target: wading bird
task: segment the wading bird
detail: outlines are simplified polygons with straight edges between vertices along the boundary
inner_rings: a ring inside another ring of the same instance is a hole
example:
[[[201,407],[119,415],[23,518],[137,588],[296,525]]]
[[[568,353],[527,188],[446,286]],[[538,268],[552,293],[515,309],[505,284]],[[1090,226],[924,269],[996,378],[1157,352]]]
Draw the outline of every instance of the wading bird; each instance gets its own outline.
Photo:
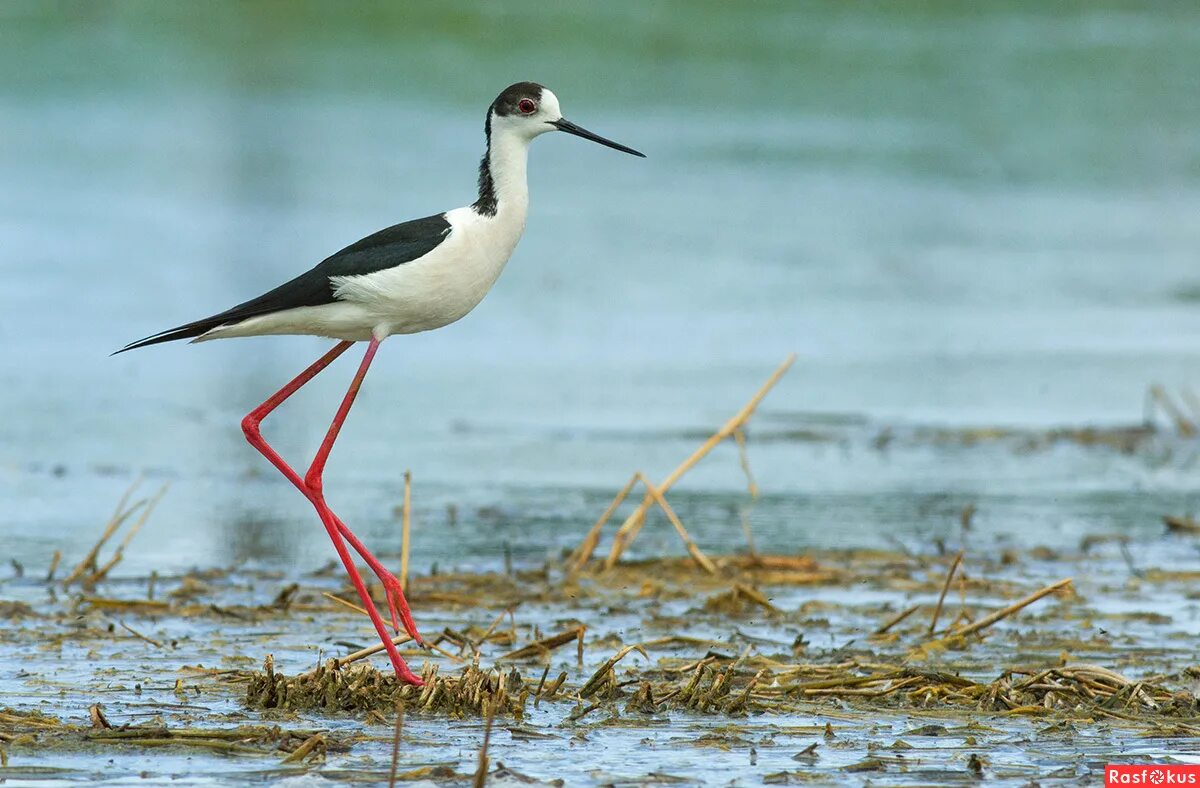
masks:
[[[440,328],[460,319],[473,309],[493,286],[524,231],[528,207],[527,158],[529,144],[539,135],[557,129],[639,157],[644,154],[595,134],[563,118],[557,97],[537,83],[525,82],[510,85],[489,106],[484,127],[488,146],[479,166],[478,199],[468,206],[398,224],[368,236],[331,256],[307,272],[266,293],[213,316],[178,326],[130,344],[117,353],[184,338],[196,342],[227,338],[272,335],[313,335],[339,340],[335,346],[241,421],[245,437],[313,504],[386,649],[399,680],[418,685],[422,683],[399,655],[346,547],[346,542],[363,558],[384,586],[393,627],[399,632],[400,623],[417,644],[423,646],[399,581],[375,558],[326,503],[321,478],[329,454],[381,342],[390,335],[414,333]],[[368,342],[365,353],[325,437],[303,478],[261,437],[260,423],[278,406],[357,342]]]

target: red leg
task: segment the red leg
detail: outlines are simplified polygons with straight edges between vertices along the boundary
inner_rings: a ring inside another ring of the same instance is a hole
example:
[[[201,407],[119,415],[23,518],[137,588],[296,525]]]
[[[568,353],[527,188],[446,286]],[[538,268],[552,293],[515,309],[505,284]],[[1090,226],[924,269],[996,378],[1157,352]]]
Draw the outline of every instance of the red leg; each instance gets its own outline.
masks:
[[[403,589],[398,580],[371,555],[353,533],[338,519],[325,502],[322,490],[322,475],[329,454],[380,344],[378,340],[372,339],[356,374],[322,444],[312,462],[303,483],[304,488],[318,510],[324,509],[325,515],[332,518],[342,535],[363,557],[383,584],[393,624],[398,631],[397,614],[403,623],[405,629],[418,645],[425,646],[424,641],[416,629]]]
[[[424,646],[425,642],[417,630],[399,580],[376,559],[359,539],[323,502],[314,500],[303,480],[273,449],[261,436],[260,427],[261,421],[277,407],[349,348],[352,342],[341,342],[277,393],[245,417],[242,423],[243,430],[249,442],[261,453],[319,509],[323,506],[332,518],[340,534],[365,561],[383,585],[393,627],[399,632],[402,623],[405,630],[418,645]]]
[[[365,561],[383,585],[393,627],[396,632],[400,631],[402,625],[407,634],[421,647],[425,647],[426,643],[417,629],[399,580],[373,556],[365,546],[341,520],[329,509],[339,533]]]
[[[418,685],[423,683],[411,671],[397,652],[342,540],[343,535],[384,583],[394,626],[396,622],[398,602],[401,617],[409,633],[419,644],[423,643],[412,621],[408,606],[398,581],[371,554],[326,504],[321,488],[321,473],[329,453],[379,344],[378,340],[372,340],[360,367],[309,472],[314,483],[302,479],[261,436],[260,423],[266,416],[349,348],[352,342],[341,342],[242,420],[243,430],[249,442],[261,453],[313,503],[388,653],[397,675],[406,682]]]
[[[242,428],[247,440],[301,491],[305,492],[304,484],[298,475],[261,436],[260,424],[271,412],[347,350],[354,343],[347,341],[339,343],[294,379],[242,419]]]

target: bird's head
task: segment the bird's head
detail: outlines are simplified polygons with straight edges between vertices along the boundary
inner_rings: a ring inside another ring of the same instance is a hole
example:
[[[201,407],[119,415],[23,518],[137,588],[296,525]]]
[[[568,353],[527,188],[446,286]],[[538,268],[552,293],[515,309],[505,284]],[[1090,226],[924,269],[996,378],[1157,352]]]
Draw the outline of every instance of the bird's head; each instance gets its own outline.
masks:
[[[565,119],[562,114],[558,99],[553,92],[541,85],[530,82],[520,82],[509,86],[498,96],[489,108],[487,126],[488,134],[502,134],[516,136],[528,142],[545,132],[562,131],[632,155],[644,157],[642,153],[593,133]]]

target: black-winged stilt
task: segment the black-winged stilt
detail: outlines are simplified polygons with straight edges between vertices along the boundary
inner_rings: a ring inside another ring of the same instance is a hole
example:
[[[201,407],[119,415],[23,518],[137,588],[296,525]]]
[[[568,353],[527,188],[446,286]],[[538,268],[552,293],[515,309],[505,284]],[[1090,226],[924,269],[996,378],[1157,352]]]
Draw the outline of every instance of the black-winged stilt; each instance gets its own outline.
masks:
[[[423,647],[399,581],[379,562],[326,504],[321,479],[329,453],[381,342],[390,335],[421,332],[446,326],[472,311],[494,284],[523,233],[529,204],[526,174],[528,146],[534,138],[548,131],[563,131],[639,157],[643,154],[583,129],[562,117],[557,97],[537,83],[523,82],[510,85],[489,106],[485,126],[488,146],[479,168],[479,197],[472,205],[395,225],[369,236],[332,255],[307,272],[262,295],[213,316],[175,327],[127,345],[117,353],[183,338],[196,342],[223,338],[287,334],[316,335],[341,341],[241,421],[246,438],[314,505],[384,645],[399,679],[419,686],[421,682],[398,653],[346,547],[345,541],[362,557],[384,586],[393,626],[398,632],[401,621],[408,634]],[[260,424],[267,415],[359,340],[369,345],[328,431],[303,478],[261,437]]]

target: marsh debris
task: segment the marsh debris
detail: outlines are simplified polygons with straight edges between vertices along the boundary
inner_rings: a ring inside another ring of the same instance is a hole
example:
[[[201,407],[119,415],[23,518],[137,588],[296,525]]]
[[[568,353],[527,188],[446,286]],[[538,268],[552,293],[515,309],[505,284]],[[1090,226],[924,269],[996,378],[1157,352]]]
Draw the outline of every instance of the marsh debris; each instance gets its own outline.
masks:
[[[423,688],[400,685],[380,659],[372,666],[362,611],[322,596],[338,588],[328,580],[214,571],[160,579],[159,601],[148,600],[142,582],[108,582],[102,590],[37,605],[3,631],[10,642],[37,634],[40,649],[83,646],[103,656],[128,652],[155,663],[185,663],[173,674],[150,677],[138,669],[120,674],[102,669],[66,722],[25,712],[0,712],[0,751],[23,768],[40,753],[96,748],[110,756],[172,749],[191,757],[260,759],[272,775],[311,769],[358,779],[468,783],[485,775],[476,760],[489,714],[495,714],[486,778],[546,780],[563,773],[515,755],[513,746],[558,754],[601,740],[751,758],[764,783],[803,784],[822,778],[862,779],[920,775],[939,736],[961,751],[943,770],[969,779],[1000,774],[996,761],[970,760],[968,747],[990,747],[1028,727],[1114,736],[1130,734],[1167,739],[1200,736],[1199,673],[1183,641],[1167,653],[1161,640],[1141,642],[1127,633],[1174,625],[1158,611],[1105,610],[1096,600],[1139,598],[1120,580],[1106,587],[1082,570],[1106,551],[1121,568],[1116,542],[1103,542],[1084,555],[1013,550],[986,555],[884,550],[827,551],[793,555],[713,555],[714,575],[686,556],[621,561],[608,572],[597,560],[572,575],[564,565],[410,577],[410,589],[427,599],[422,614],[447,650],[422,652],[409,645],[405,655],[425,659]],[[1167,566],[1147,569],[1136,583],[1188,589],[1199,575]],[[251,671],[244,655],[269,650],[291,669],[278,671],[274,659]],[[342,650],[312,663],[314,631]],[[454,738],[458,760],[446,762],[430,729]],[[398,705],[407,716],[404,741],[393,751]],[[177,636],[201,628],[212,635],[202,646]],[[1079,574],[1079,595],[1068,589],[1064,574]],[[1097,624],[1127,635],[1115,645]],[[213,613],[213,606],[239,612],[240,619]],[[499,765],[499,757],[521,764],[519,771]],[[143,712],[154,721],[130,725]]]
[[[0,740],[15,751],[30,748],[59,750],[83,747],[125,747],[199,749],[229,755],[283,756],[285,762],[299,762],[312,755],[318,743],[321,751],[347,752],[356,737],[310,729],[289,729],[276,725],[243,725],[234,727],[172,726],[157,724],[111,724],[98,704],[93,704],[88,711],[90,721],[88,725],[73,724],[39,712],[5,709],[0,710]]]
[[[366,664],[342,665],[336,660],[330,660],[316,669],[290,678],[274,670],[273,660],[268,657],[263,670],[250,675],[246,691],[246,704],[252,708],[292,711],[315,710],[331,713],[404,710],[410,715],[437,714],[460,718],[485,717],[490,714],[521,720],[530,694],[516,668],[506,672],[482,669],[475,665],[468,665],[455,673],[441,674],[436,666],[428,664],[422,672],[424,687],[411,686]]]

